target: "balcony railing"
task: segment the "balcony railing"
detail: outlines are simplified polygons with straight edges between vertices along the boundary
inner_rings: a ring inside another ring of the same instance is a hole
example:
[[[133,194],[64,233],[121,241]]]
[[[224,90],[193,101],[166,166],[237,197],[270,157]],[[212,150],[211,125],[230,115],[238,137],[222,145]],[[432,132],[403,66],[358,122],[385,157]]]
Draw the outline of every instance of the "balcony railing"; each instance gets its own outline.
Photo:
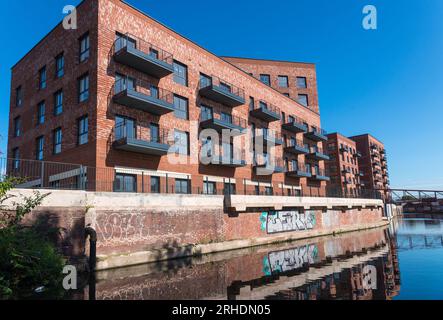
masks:
[[[212,146],[202,150],[203,158],[203,162],[207,164],[224,166],[229,167],[235,168],[240,167],[244,167],[248,164],[246,164],[245,150],[235,149],[226,149],[221,146]]]
[[[234,115],[217,112],[213,112],[211,113],[202,113],[200,116],[200,126],[205,129],[213,129],[219,131],[217,132],[222,132],[222,130],[235,130],[238,134],[242,134],[246,133],[247,124],[247,120],[240,117]]]
[[[202,78],[199,83],[199,91],[201,96],[202,96],[230,107],[234,107],[239,106],[245,104],[245,97],[244,90],[237,87],[215,76],[208,78]]]
[[[129,66],[140,71],[154,76],[158,78],[164,77],[174,72],[173,65],[173,56],[172,54],[137,37],[129,34],[120,36],[114,43],[113,52],[115,61]]]
[[[128,77],[116,79],[113,89],[113,101],[118,104],[148,112],[155,115],[163,115],[174,111],[175,110],[173,102],[174,100],[174,94],[167,90],[158,87],[146,81],[138,80]]]
[[[294,164],[290,162],[289,162],[287,166],[287,175],[291,177],[302,178],[308,178],[312,177],[311,167],[307,166],[303,163]]]
[[[114,148],[120,150],[158,156],[166,155],[169,151],[171,143],[168,140],[168,131],[163,129],[142,127],[122,123],[116,126],[113,130],[111,136],[111,141]]]
[[[318,142],[322,141],[326,141],[328,140],[327,136],[327,132],[324,130],[315,126],[311,126],[308,132],[306,134],[305,132],[305,137],[311,140]]]
[[[286,166],[283,160],[279,159],[275,159],[271,160],[268,156],[258,155],[256,155],[254,161],[254,165],[253,165],[256,169],[259,168],[270,174],[275,173],[281,173],[286,172]],[[263,171],[262,174],[264,173]]]
[[[311,179],[312,179],[320,181],[329,181],[331,180],[329,174],[329,172],[324,169],[314,168]]]
[[[326,161],[330,160],[330,157],[325,153],[323,149],[317,146],[311,146],[310,149],[310,153],[306,156],[310,159],[320,161]]]
[[[252,110],[250,110],[250,115],[257,118],[261,119],[267,122],[271,122],[280,120],[281,118],[281,112],[279,108],[267,102],[263,101],[257,101],[259,102],[255,102]],[[251,105],[250,108],[252,107]]]
[[[283,124],[282,127],[284,129],[291,132],[296,133],[306,133],[308,129],[307,123],[306,125],[303,121],[303,120],[297,117],[292,117],[291,119],[290,117],[288,122]]]
[[[274,130],[268,130],[258,129],[258,128],[255,130],[254,141],[259,143],[263,141],[263,146],[266,147],[271,144],[276,145],[282,145],[283,143],[283,139],[281,133],[273,131]]]
[[[298,155],[299,154],[309,154],[310,150],[309,145],[304,143],[302,140],[289,140],[287,141],[287,145],[285,148],[285,152],[294,154]]]

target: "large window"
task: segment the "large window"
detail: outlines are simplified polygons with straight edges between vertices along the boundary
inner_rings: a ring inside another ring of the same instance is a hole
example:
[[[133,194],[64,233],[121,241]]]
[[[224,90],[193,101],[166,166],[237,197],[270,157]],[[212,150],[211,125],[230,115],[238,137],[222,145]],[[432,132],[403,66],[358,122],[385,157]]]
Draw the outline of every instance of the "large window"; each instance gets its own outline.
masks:
[[[115,50],[115,52],[117,52],[124,48],[128,47],[129,48],[136,48],[136,40],[133,39],[126,35],[124,35],[120,33],[116,33]]]
[[[82,62],[88,59],[90,54],[90,39],[89,34],[86,34],[79,39],[80,47],[79,58],[80,62]]]
[[[18,107],[22,106],[23,102],[23,90],[21,86],[19,86],[16,90],[16,106]]]
[[[54,115],[60,115],[63,111],[63,91],[61,90],[54,94]]]
[[[79,80],[79,102],[83,102],[89,99],[89,75],[83,75]]]
[[[204,74],[200,74],[200,88],[204,88],[210,86],[212,83],[212,78]]]
[[[122,174],[116,174],[114,189],[115,192],[125,192],[132,193],[136,192],[137,188],[136,187],[136,176],[132,175]]]
[[[175,61],[173,62],[174,72],[174,77],[173,75],[174,82],[182,85],[187,86],[188,84],[188,74],[187,66],[177,61]]]
[[[176,153],[183,155],[189,155],[189,133],[178,130],[174,130],[174,138],[176,150]]]
[[[265,74],[261,74],[260,77],[260,81],[269,86],[271,85],[270,76],[271,75]]]
[[[200,106],[201,114],[201,121],[209,120],[213,119],[213,111],[212,107],[204,106],[206,105],[202,105]]]
[[[115,121],[115,139],[118,140],[124,138],[136,138],[136,127],[135,120],[134,120],[130,118],[120,116],[116,116]]]
[[[298,77],[296,78],[297,84],[297,88],[307,88],[307,81],[306,77]]]
[[[36,139],[36,159],[39,160],[43,160],[44,156],[44,136],[41,136]]]
[[[45,102],[43,101],[39,103],[37,107],[37,125],[39,125],[44,124],[45,120]]]
[[[55,154],[60,154],[62,149],[62,130],[61,128],[57,128],[56,130],[55,128],[53,135],[53,143],[54,147],[53,152]]]
[[[289,85],[288,81],[288,77],[286,76],[278,76],[278,83],[279,87],[283,88],[287,88]]]
[[[14,148],[12,152],[13,160],[13,169],[19,169],[19,164],[20,166],[19,162],[20,156],[19,148]]]
[[[39,89],[43,89],[46,88],[47,81],[47,77],[46,66],[41,69],[40,68],[39,75]]]
[[[56,57],[56,76],[57,78],[61,78],[64,74],[64,57],[63,53]]]
[[[253,111],[255,108],[255,101],[254,97],[250,97],[249,104],[249,111]]]
[[[175,95],[174,96],[174,115],[178,118],[186,120],[188,120],[188,100],[185,98]]]
[[[224,194],[234,194],[235,196],[236,192],[236,185],[231,183],[225,183],[224,186]]]
[[[78,145],[82,145],[88,143],[88,116],[84,116],[78,120]]]
[[[22,122],[20,117],[16,117],[14,120],[14,137],[18,137],[21,136],[22,126]]]
[[[298,102],[303,105],[306,106],[308,106],[308,95],[304,94],[299,94],[298,97]]]
[[[180,194],[189,194],[190,189],[189,186],[189,181],[186,179],[175,179],[175,193]]]
[[[216,185],[216,183],[214,182],[204,181],[203,188],[203,193],[209,195],[213,195],[217,194]]]
[[[150,185],[151,189],[151,193],[160,193],[160,177],[158,177],[152,176],[151,178]]]
[[[117,94],[125,90],[136,90],[136,82],[137,82],[135,78],[130,77],[120,74],[117,73],[115,76],[115,94]],[[151,94],[152,92],[152,87],[151,89]]]

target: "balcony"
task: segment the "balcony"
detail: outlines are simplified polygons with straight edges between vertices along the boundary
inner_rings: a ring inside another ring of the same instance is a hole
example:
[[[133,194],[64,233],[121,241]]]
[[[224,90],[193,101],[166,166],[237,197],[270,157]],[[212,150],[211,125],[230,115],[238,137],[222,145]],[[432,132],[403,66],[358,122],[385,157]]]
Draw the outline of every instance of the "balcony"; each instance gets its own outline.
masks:
[[[260,101],[259,100],[258,105],[250,106],[251,108],[253,107],[254,108],[250,111],[250,115],[256,118],[258,118],[264,121],[269,122],[279,121],[281,118],[280,113],[280,109],[275,106],[264,101]]]
[[[299,140],[289,140],[287,145],[284,150],[285,152],[290,153],[295,155],[304,154],[306,155],[310,153],[309,145],[305,144],[303,141]]]
[[[286,168],[284,162],[280,159],[269,160],[269,158],[261,155],[256,157],[255,161],[253,166],[255,170],[257,175],[270,175],[276,173],[282,173],[286,172]]]
[[[348,168],[344,168],[342,171],[342,173],[347,174],[348,173],[349,175],[352,171],[351,168],[347,167]]]
[[[220,103],[230,107],[236,107],[245,104],[245,96],[243,90],[217,77],[213,76],[210,78],[201,78],[199,86],[199,93],[201,96]]]
[[[345,146],[341,146],[340,148],[340,152],[350,152],[350,151],[349,147]]]
[[[314,169],[314,174],[312,175],[312,179],[314,179],[318,181],[329,181],[331,180],[329,176],[326,172],[325,170],[321,169],[316,169],[315,171]]]
[[[361,152],[357,152],[359,151],[355,152],[353,156],[357,158],[362,158],[362,156]]]
[[[323,149],[316,146],[312,146],[310,149],[310,153],[306,157],[312,160],[323,161],[329,161],[330,159],[330,157],[325,153]]]
[[[300,119],[295,117],[291,117],[293,118],[290,118],[290,121],[282,125],[282,128],[293,133],[306,133],[308,129],[308,128],[307,124],[303,123],[304,122]]]
[[[322,141],[326,141],[328,140],[326,131],[320,128],[314,127],[316,126],[311,126],[310,130],[309,131],[305,133],[305,137],[310,140],[318,142]]]
[[[162,156],[168,154],[170,146],[167,139],[168,138],[168,134],[166,130],[157,131],[155,135],[152,133],[150,128],[138,127],[136,128],[130,125],[122,124],[115,127],[112,134],[112,144],[115,149],[125,151],[156,156]]]
[[[173,65],[173,55],[141,39],[131,35],[126,34],[115,41],[113,49],[114,53],[114,60],[121,63],[157,78],[162,78],[173,73],[174,72]]]
[[[287,176],[297,178],[310,178],[312,177],[312,173],[311,172],[310,167],[308,167],[303,164],[295,164],[289,163],[288,166],[286,173]]]
[[[241,135],[246,133],[247,125],[247,121],[239,117],[228,114],[222,113],[214,112],[211,114],[202,114],[200,118],[200,124],[201,128],[206,129],[213,129],[220,133],[224,130],[231,130],[231,133]]]
[[[254,138],[254,142],[259,144],[262,143],[263,147],[266,148],[270,145],[276,146],[284,144],[283,143],[283,139],[280,133],[274,132],[267,130],[260,129],[256,129],[256,132]]]
[[[160,116],[169,113],[174,112],[173,93],[164,89],[159,88],[148,83],[128,78],[121,78],[116,81],[113,90],[114,94],[113,99],[115,103],[139,110],[145,111],[152,114]]]
[[[233,168],[244,167],[247,165],[246,163],[244,150],[224,149],[222,146],[218,146],[218,150],[212,151],[215,148],[211,148],[206,151],[206,156],[201,159],[203,164],[215,165]],[[205,154],[205,150],[201,153]]]

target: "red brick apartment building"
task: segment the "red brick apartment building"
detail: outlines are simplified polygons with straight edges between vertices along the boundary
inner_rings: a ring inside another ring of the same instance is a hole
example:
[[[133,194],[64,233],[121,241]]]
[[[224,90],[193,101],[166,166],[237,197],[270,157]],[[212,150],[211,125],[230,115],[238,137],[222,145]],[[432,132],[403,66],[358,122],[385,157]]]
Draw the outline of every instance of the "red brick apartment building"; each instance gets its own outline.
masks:
[[[359,170],[364,173],[362,180],[366,187],[372,189],[380,189],[387,190],[390,186],[388,169],[386,152],[384,144],[369,134],[360,135],[351,137],[350,139],[356,142],[357,151],[361,153],[361,157],[359,160]]]
[[[238,193],[255,192],[292,194],[301,192],[322,193],[329,178],[325,172],[324,160],[328,159],[321,147],[327,137],[321,126],[318,104],[315,66],[310,64],[230,58],[222,59],[120,0],[85,0],[78,7],[78,30],[65,30],[60,23],[12,68],[10,116],[10,131],[8,139],[9,158],[80,164],[89,168],[65,170],[53,169],[34,174],[43,178],[33,180],[34,186],[62,185],[66,179],[78,184],[79,177],[87,179],[88,187],[108,191],[173,191],[186,193],[197,189],[210,193],[227,188]],[[207,127],[220,131],[224,129],[238,129],[236,137],[219,141],[207,138],[200,142],[199,132]],[[254,139],[270,146],[266,152],[238,152],[252,149],[244,129],[252,129]],[[213,156],[211,165],[190,162],[203,148]],[[170,163],[168,152],[171,144],[175,144],[175,152],[188,159],[186,163]],[[270,175],[257,175],[257,168],[270,166],[269,154],[274,154],[276,159]],[[259,79],[260,75],[269,75],[269,86]],[[22,162],[14,162],[14,169],[18,171]]]
[[[356,142],[338,133],[328,134],[328,141],[324,143],[324,148],[330,157],[330,160],[326,162],[326,166],[329,172],[331,180],[331,184],[339,186],[349,194],[352,195],[360,195],[361,190],[365,188],[365,184],[361,181],[364,176],[364,172],[361,171],[359,167],[359,160],[362,155],[357,149]]]

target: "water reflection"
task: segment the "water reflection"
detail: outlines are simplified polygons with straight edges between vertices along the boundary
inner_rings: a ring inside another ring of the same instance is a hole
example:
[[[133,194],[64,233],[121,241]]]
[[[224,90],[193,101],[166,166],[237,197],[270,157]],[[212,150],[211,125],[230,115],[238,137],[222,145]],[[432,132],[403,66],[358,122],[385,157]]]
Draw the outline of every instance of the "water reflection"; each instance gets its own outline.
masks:
[[[421,298],[420,293],[415,291],[414,273],[418,262],[415,253],[425,250],[434,250],[443,249],[443,225],[440,220],[418,219],[405,219],[396,221],[388,228],[301,241],[294,243],[247,249],[201,257],[133,267],[97,273],[97,280],[89,295],[85,292],[85,298],[128,300],[139,299],[215,299],[219,300],[266,299],[312,300],[321,299],[354,300]],[[426,298],[438,298],[442,292],[438,290]],[[437,256],[440,261],[443,256],[443,251]]]

